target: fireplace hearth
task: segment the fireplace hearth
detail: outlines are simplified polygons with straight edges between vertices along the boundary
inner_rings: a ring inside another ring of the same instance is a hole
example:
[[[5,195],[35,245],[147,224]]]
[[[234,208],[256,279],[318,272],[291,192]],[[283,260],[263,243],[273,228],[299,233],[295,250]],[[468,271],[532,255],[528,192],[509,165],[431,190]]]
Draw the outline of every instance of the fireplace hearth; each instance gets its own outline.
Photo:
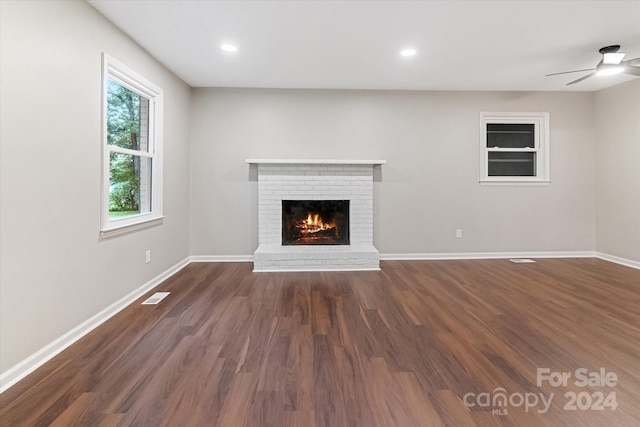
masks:
[[[349,200],[282,200],[282,245],[349,245]]]

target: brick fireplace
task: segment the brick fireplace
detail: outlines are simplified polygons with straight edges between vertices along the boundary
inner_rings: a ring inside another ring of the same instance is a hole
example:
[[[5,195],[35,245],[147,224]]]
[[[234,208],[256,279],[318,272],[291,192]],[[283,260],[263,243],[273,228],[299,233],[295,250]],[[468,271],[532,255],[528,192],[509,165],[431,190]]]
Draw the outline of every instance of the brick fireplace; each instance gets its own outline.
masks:
[[[248,159],[247,163],[258,166],[258,220],[259,244],[254,254],[254,271],[369,270],[379,270],[379,252],[373,245],[373,170],[375,166],[385,164],[384,160],[318,160]],[[336,208],[332,205],[348,207],[336,218],[329,218]],[[294,243],[286,241],[291,232],[296,239]]]

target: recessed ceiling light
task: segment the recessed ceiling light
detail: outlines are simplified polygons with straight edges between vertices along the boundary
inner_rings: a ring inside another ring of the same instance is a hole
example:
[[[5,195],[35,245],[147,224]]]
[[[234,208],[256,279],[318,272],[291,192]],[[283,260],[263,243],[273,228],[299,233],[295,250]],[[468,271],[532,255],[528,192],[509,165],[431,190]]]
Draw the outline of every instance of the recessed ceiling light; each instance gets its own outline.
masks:
[[[400,51],[400,55],[404,57],[411,57],[416,55],[417,53],[416,49],[412,48],[406,48]]]
[[[223,51],[228,52],[236,52],[238,48],[237,47],[236,45],[228,43],[225,43],[220,46]]]

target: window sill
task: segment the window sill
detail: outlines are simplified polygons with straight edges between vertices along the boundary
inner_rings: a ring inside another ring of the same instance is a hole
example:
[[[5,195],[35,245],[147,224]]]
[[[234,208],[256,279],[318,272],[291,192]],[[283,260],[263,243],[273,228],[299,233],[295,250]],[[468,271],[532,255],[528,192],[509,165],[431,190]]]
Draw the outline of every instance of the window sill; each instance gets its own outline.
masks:
[[[533,181],[515,180],[481,180],[480,183],[481,186],[509,186],[532,187],[536,187],[549,186],[551,181],[547,180],[537,180]]]
[[[133,223],[121,224],[122,225],[115,224],[111,224],[107,227],[101,229],[100,234],[100,238],[103,239],[114,237],[139,230],[156,226],[162,224],[164,216],[155,216],[152,217],[141,219]]]

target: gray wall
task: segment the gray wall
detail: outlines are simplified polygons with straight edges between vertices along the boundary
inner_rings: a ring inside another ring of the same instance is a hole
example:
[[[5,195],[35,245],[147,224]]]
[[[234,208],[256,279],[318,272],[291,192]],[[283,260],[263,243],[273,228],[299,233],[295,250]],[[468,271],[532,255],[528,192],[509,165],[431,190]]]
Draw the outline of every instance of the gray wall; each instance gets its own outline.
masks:
[[[190,89],[85,2],[2,2],[0,6],[1,118],[0,295],[0,372],[8,369],[189,255],[188,241],[189,129]],[[164,209],[166,217],[162,226],[103,241],[99,241],[101,170],[101,54],[103,50],[165,90],[164,150]],[[146,249],[152,250],[152,263],[145,264]]]
[[[433,92],[400,92],[227,89],[196,88],[192,91],[191,156],[191,254],[196,255],[251,255],[257,244],[257,185],[245,158],[298,158],[385,159],[389,162],[380,168],[375,186],[375,243],[382,254],[486,252],[517,251],[595,251],[595,208],[593,102],[593,93]],[[481,111],[550,111],[551,185],[547,187],[480,187],[479,182],[479,115]],[[455,228],[463,229],[463,239],[455,239]]]
[[[595,96],[597,179],[597,251],[640,262],[640,78],[628,83],[597,92]]]

